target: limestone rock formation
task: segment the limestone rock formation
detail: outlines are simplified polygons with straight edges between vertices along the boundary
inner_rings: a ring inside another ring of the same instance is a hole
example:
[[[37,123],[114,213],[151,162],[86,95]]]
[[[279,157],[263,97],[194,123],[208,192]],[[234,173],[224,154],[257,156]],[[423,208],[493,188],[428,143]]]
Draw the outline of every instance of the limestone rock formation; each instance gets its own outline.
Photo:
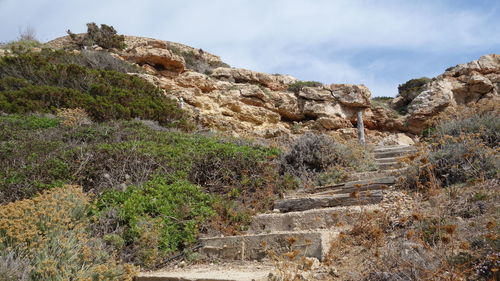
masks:
[[[389,117],[379,118],[379,112],[370,110],[370,90],[363,85],[337,84],[309,87],[291,87],[300,80],[288,75],[270,74],[244,69],[228,67],[219,57],[199,49],[176,43],[141,37],[125,36],[126,49],[122,50],[109,50],[112,54],[142,67],[144,73],[129,73],[147,80],[164,90],[165,94],[177,100],[184,110],[188,111],[196,122],[206,128],[227,132],[236,136],[244,136],[270,138],[282,137],[289,138],[313,130],[348,138],[356,137],[357,129],[353,128],[357,121],[356,115],[359,110],[364,110],[367,124],[367,134],[372,136],[374,140],[380,140],[387,135],[372,130],[387,125]],[[53,48],[63,48],[71,46],[71,42],[66,35],[46,44]]]
[[[406,121],[409,130],[414,133],[419,133],[425,128],[427,120],[438,114],[448,107],[453,106],[479,102],[484,99],[500,99],[500,55],[493,54],[484,56],[478,60],[463,64],[458,65],[449,69],[426,84],[425,90],[418,95],[408,106],[408,114]]]

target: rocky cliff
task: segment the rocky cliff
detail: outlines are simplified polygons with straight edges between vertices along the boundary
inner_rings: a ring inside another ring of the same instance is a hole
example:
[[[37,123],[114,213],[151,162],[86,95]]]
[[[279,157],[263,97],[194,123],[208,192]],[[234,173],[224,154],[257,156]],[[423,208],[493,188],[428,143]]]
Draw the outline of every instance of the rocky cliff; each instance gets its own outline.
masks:
[[[408,106],[408,115],[404,117],[404,121],[408,126],[406,127],[410,132],[417,133],[421,132],[426,126],[426,121],[435,116],[449,107],[473,103],[479,103],[488,100],[493,100],[499,102],[500,107],[500,55],[492,54],[480,57],[478,60],[452,67],[448,69],[442,74],[434,78],[424,86],[424,90],[411,101]],[[398,97],[393,102],[393,104],[398,103]]]
[[[408,114],[404,116],[396,116],[384,108],[371,106],[369,89],[363,85],[339,84],[324,85],[301,81],[289,75],[269,74],[243,69],[229,67],[217,56],[201,50],[177,43],[141,37],[125,36],[127,48],[121,51],[112,50],[118,57],[141,66],[144,73],[133,73],[157,85],[164,90],[165,94],[177,99],[182,107],[201,125],[207,128],[226,132],[238,136],[272,138],[281,137],[290,138],[308,131],[318,131],[347,138],[354,138],[357,134],[356,127],[356,113],[361,109],[364,113],[368,140],[374,143],[396,144],[413,142],[401,132],[418,134],[425,126],[425,122],[449,106],[498,97],[500,78],[500,56],[496,55],[485,56],[476,61],[451,68],[425,85],[425,90],[412,100],[408,107]],[[62,48],[71,44],[69,37],[63,37],[47,43],[52,48]]]

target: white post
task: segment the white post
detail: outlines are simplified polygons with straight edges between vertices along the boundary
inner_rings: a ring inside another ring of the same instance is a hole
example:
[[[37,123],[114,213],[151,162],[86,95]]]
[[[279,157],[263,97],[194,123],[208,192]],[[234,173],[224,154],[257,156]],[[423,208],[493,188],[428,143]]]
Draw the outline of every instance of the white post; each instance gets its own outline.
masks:
[[[364,132],[363,115],[363,109],[360,109],[357,113],[357,123],[358,135],[358,139],[360,144],[363,145],[365,144],[365,136]]]

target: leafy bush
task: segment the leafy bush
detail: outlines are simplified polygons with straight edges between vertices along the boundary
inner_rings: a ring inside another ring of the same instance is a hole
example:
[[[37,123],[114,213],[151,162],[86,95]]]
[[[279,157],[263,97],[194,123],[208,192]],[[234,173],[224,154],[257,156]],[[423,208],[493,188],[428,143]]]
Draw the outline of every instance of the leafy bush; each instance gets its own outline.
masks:
[[[201,228],[210,227],[211,231],[228,234],[240,232],[249,222],[249,217],[257,211],[271,209],[273,199],[285,188],[293,187],[296,183],[289,178],[280,176],[273,159],[279,155],[279,150],[201,135],[172,132],[163,127],[149,126],[139,121],[119,121],[89,124],[84,126],[66,126],[58,119],[33,116],[0,116],[0,204],[31,197],[38,192],[70,183],[81,184],[86,192],[94,194],[100,203],[97,222],[92,225],[95,236],[104,238],[124,260],[137,262],[146,266],[152,266],[168,253],[188,247]],[[168,218],[165,214],[175,211],[172,206],[186,205]],[[211,208],[202,214],[193,213],[206,207]],[[153,207],[160,202],[164,209]],[[173,236],[165,237],[167,229]],[[156,212],[161,209],[163,216]],[[201,227],[201,220],[206,223]]]
[[[167,254],[177,250],[181,250],[196,241],[197,232],[204,221],[215,214],[211,207],[212,199],[210,195],[203,193],[199,187],[185,181],[170,183],[167,179],[159,177],[147,182],[141,186],[132,186],[123,191],[108,191],[97,201],[97,206],[102,213],[112,209],[117,209],[120,224],[126,227],[123,235],[126,245],[139,244],[144,237],[144,225],[152,224],[151,229],[156,230],[154,239],[147,240],[156,242],[156,244],[145,245],[139,248],[156,248],[161,251],[154,256],[146,255],[140,251],[131,259],[137,263],[152,266]]]
[[[373,169],[374,164],[367,151],[363,149],[358,149],[336,142],[332,138],[325,135],[311,134],[306,134],[299,138],[292,146],[290,151],[282,156],[280,167],[281,174],[290,174],[301,179],[305,183],[310,183],[317,180],[320,174],[334,171],[359,170],[357,171]],[[339,172],[339,177],[343,174]]]
[[[30,280],[131,280],[135,272],[135,268],[129,265],[122,265],[109,253],[100,239],[93,237],[89,231],[90,220],[87,216],[87,210],[89,206],[89,199],[78,186],[66,186],[50,190],[32,199],[27,199],[4,205],[0,205],[0,250],[7,252],[13,252],[17,255],[24,255],[30,264],[29,270]]]
[[[17,40],[9,42],[5,44],[0,44],[0,49],[9,49],[16,54],[28,52],[35,48],[43,46],[37,39],[35,29],[28,25],[24,30],[21,31]]]
[[[69,29],[67,32],[71,39],[80,47],[97,45],[105,49],[109,49],[113,48],[120,49],[125,49],[125,39],[123,35],[117,35],[117,31],[112,27],[105,24],[101,24],[100,28],[97,24],[93,23],[87,23],[87,33],[82,36],[79,36],[73,33]]]
[[[202,171],[201,164],[195,164],[199,159],[210,157],[215,161],[221,161],[229,166],[244,167],[249,170],[239,175],[236,171],[231,175],[238,178],[224,183],[238,184],[238,187],[251,186],[261,181],[256,179],[264,173],[277,173],[271,168],[267,168],[263,162],[279,153],[275,150],[256,146],[238,145],[215,138],[164,131],[156,131],[139,122],[121,122],[101,123],[84,126],[60,126],[60,120],[45,117],[27,116],[2,116],[0,120],[0,189],[0,202],[7,202],[29,197],[45,188],[71,182],[80,184],[90,191],[98,194],[108,189],[118,189],[123,183],[138,185],[147,181],[157,174],[170,174],[177,179],[190,179],[195,183],[200,183],[210,190],[209,181],[201,181],[202,174],[213,170]],[[244,180],[244,174],[251,175],[252,180]],[[278,182],[273,179],[265,179],[270,182]],[[251,164],[241,164],[246,161]]]
[[[185,119],[184,114],[175,101],[168,98],[155,86],[138,77],[134,77],[114,71],[94,70],[80,65],[59,63],[58,59],[65,60],[65,52],[56,52],[46,51],[41,53],[29,53],[12,57],[4,57],[0,59],[0,110],[9,113],[23,113],[34,112],[55,113],[58,108],[72,108],[81,107],[96,121],[102,121],[114,119],[127,119],[138,118],[157,120],[163,125],[177,126],[188,128],[188,124]]]
[[[18,40],[9,42],[3,46],[2,45],[2,49],[8,49],[12,51],[13,53],[18,54],[22,54],[28,52],[29,52],[34,48],[38,48],[42,46],[42,45],[43,44],[36,40],[32,40],[20,39]]]
[[[323,85],[322,83],[314,81],[299,81],[289,85],[287,90],[292,92],[297,93],[301,91],[304,87],[319,87]]]

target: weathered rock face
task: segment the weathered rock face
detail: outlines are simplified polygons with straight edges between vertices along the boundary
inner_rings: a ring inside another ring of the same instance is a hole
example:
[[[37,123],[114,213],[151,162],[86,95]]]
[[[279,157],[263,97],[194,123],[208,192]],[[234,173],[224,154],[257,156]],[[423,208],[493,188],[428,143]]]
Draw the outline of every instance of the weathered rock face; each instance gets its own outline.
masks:
[[[353,128],[358,110],[365,110],[366,122],[373,126],[366,128],[371,129],[378,127],[374,117],[378,113],[369,111],[371,94],[368,88],[362,85],[336,84],[313,87],[303,87],[295,92],[289,91],[288,88],[299,80],[289,75],[269,74],[244,69],[232,68],[222,62],[219,57],[195,48],[176,43],[141,37],[125,36],[126,49],[121,51],[113,50],[114,54],[125,60],[139,65],[146,71],[142,73],[130,73],[149,81],[163,89],[165,94],[177,100],[182,107],[200,124],[204,127],[227,132],[237,136],[245,136],[269,138],[283,137],[288,138],[310,131],[320,131],[324,133],[333,134],[346,138],[356,138],[358,129]],[[50,47],[62,48],[71,43],[66,36],[49,42]],[[373,136],[372,140],[380,140],[387,135],[374,131],[367,130],[367,135]]]
[[[216,68],[211,75],[213,77],[219,80],[226,81],[234,83],[247,83],[260,85],[275,91],[284,90],[291,84],[298,81],[296,78],[286,75],[274,75],[242,69],[222,67],[220,68]]]
[[[141,66],[146,65],[150,66],[160,72],[163,76],[167,76],[174,77],[179,74],[185,71],[185,63],[184,58],[180,56],[175,54],[171,51],[165,48],[159,48],[154,45],[144,44],[146,45],[139,45],[129,49],[121,55],[128,61],[136,63]]]
[[[408,106],[408,115],[405,120],[409,126],[407,128],[414,133],[418,133],[425,128],[426,121],[438,114],[448,107],[465,104],[478,102],[483,99],[493,99],[498,100],[500,97],[500,55],[493,55],[482,56],[479,60],[459,65],[449,69],[444,73],[435,78],[425,86],[425,90],[416,97]]]
[[[370,102],[371,94],[369,90],[366,86],[362,85],[340,84],[333,84],[329,87],[332,91],[333,95],[340,103],[349,107],[357,107],[366,108],[370,106]]]

